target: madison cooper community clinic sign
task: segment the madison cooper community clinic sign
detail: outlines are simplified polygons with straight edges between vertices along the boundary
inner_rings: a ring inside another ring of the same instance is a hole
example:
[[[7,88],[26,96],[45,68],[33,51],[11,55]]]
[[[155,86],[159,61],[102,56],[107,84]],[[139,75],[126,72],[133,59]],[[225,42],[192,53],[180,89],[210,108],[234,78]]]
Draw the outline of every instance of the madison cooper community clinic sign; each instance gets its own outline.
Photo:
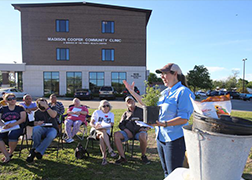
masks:
[[[76,45],[77,44],[82,45],[80,44],[87,45],[105,45],[109,43],[121,43],[122,41],[121,39],[103,38],[75,38],[67,37],[69,38],[61,37],[49,37],[48,36],[47,41],[54,42],[62,42],[64,44],[72,44]]]

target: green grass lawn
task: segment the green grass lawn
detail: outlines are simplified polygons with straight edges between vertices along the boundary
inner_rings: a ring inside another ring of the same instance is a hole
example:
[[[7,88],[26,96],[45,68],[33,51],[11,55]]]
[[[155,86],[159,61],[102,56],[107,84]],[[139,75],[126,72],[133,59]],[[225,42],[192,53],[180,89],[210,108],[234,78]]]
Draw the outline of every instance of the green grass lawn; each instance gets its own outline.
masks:
[[[127,164],[121,166],[113,164],[116,159],[108,158],[109,164],[105,166],[101,166],[102,159],[98,144],[94,142],[94,149],[92,149],[90,144],[88,149],[90,156],[88,159],[76,160],[74,156],[74,150],[77,145],[79,139],[75,138],[75,142],[71,144],[64,144],[64,149],[59,150],[59,159],[56,158],[56,151],[48,150],[41,161],[35,160],[35,163],[28,164],[25,160],[28,155],[27,149],[23,150],[20,158],[18,157],[18,153],[15,153],[12,160],[7,164],[0,166],[0,179],[66,179],[110,179],[114,180],[129,179],[139,180],[144,179],[156,179],[158,180],[163,179],[163,172],[156,149],[155,136],[154,130],[150,130],[148,134],[148,142],[147,157],[151,160],[151,164],[147,165],[143,165],[141,162],[141,155],[138,143],[135,143],[135,152],[132,160],[130,157],[130,153],[126,152],[126,156],[128,160]],[[252,153],[251,153],[244,171],[243,177],[247,179],[252,179]],[[115,115],[115,121],[114,132],[119,130],[118,125],[121,115],[125,110],[111,110]],[[252,120],[252,112],[232,112],[232,116],[237,116]],[[85,139],[81,144],[85,145],[86,141]],[[95,110],[90,109],[90,114]],[[192,118],[189,122],[192,123]],[[0,157],[2,157],[1,153]]]

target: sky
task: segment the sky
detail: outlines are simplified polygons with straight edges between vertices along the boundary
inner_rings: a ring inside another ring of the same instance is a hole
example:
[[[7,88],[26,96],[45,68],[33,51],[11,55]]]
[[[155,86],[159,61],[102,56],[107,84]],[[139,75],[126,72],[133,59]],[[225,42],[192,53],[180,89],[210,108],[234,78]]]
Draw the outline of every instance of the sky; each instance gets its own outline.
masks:
[[[147,69],[154,73],[156,69],[162,68],[165,64],[173,62],[179,65],[185,75],[197,65],[202,65],[206,67],[210,74],[210,78],[214,80],[224,80],[233,75],[234,70],[239,72],[238,78],[243,78],[243,67],[244,63],[243,59],[248,58],[245,62],[245,79],[252,82],[252,1],[248,0],[234,0],[230,1],[222,0],[197,0],[193,1],[187,0],[96,0],[89,0],[88,2],[131,7],[153,10],[147,26]],[[20,12],[14,9],[10,4],[21,3],[72,2],[83,2],[76,0],[56,0],[50,1],[46,0],[42,1],[28,0],[24,1],[12,0],[0,0],[0,16],[2,17],[0,23],[1,34],[0,47],[0,63],[14,63],[12,62],[22,63],[21,40],[21,35]]]

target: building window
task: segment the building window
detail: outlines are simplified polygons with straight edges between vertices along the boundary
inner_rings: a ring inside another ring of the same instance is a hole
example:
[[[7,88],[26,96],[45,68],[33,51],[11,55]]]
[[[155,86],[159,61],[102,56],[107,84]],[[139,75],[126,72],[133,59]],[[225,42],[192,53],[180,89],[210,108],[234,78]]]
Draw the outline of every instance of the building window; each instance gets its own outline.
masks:
[[[114,61],[114,49],[102,49],[102,61]]]
[[[81,89],[82,87],[82,73],[80,72],[68,72],[66,73],[67,87],[67,94],[73,94],[75,91],[75,89]]]
[[[102,21],[102,33],[114,33],[114,21]]]
[[[69,20],[56,20],[56,32],[69,32]]]
[[[57,52],[57,60],[69,60],[69,49],[67,48],[57,48],[56,52],[57,50],[56,54]]]
[[[89,75],[89,88],[92,92],[97,93],[98,93],[101,86],[104,86],[104,72],[90,72]]]
[[[49,95],[53,93],[58,94],[59,94],[59,72],[44,72],[44,95]]]
[[[124,87],[123,80],[126,80],[126,72],[113,72],[111,73],[112,81],[111,79],[112,85],[117,92],[120,93],[122,92],[125,86]]]

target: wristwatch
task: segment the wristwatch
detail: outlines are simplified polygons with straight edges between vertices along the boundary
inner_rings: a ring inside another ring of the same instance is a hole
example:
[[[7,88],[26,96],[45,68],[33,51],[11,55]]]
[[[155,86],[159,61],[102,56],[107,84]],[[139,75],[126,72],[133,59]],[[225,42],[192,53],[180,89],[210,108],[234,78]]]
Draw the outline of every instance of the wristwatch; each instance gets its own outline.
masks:
[[[165,123],[165,127],[169,126],[168,125],[166,120]]]

